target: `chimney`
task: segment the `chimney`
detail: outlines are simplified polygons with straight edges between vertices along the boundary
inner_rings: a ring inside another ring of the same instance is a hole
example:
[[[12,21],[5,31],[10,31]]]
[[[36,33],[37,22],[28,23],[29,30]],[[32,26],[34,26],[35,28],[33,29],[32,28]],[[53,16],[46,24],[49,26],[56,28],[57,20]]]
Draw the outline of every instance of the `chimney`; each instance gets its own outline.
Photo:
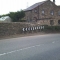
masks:
[[[53,0],[54,5],[55,4],[55,0]]]

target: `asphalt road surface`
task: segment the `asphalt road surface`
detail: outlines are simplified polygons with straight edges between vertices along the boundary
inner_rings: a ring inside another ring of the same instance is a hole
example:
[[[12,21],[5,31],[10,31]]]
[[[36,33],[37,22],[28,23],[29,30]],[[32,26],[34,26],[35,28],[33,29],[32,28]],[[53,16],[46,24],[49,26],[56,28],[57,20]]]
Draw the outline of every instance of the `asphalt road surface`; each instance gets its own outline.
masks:
[[[45,35],[41,35],[31,36],[26,37],[14,38],[8,39],[0,40],[0,60],[60,60],[60,34],[49,34]]]

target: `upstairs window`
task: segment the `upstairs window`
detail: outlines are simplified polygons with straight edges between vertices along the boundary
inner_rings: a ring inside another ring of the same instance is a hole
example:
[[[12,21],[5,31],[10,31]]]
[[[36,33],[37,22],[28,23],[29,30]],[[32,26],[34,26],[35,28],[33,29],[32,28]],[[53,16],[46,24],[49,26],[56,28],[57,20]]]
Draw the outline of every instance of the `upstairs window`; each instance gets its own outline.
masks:
[[[58,24],[60,24],[60,20],[58,20]]]
[[[53,15],[54,15],[54,11],[51,11],[50,14]]]
[[[60,11],[58,11],[58,15],[60,15]]]
[[[45,11],[43,9],[42,12],[43,16],[45,13]]]
[[[37,13],[37,9],[35,9],[34,12]]]

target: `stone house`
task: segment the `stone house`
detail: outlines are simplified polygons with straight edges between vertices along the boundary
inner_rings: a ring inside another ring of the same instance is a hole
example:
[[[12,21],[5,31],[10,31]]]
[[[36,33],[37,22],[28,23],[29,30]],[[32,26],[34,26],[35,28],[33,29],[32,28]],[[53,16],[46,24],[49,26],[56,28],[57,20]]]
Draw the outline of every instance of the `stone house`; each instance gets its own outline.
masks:
[[[53,0],[53,2],[49,0],[45,0],[47,1],[40,2],[33,5],[24,10],[25,11],[25,15],[24,19],[29,22],[36,22],[38,24],[43,25],[47,25],[51,26],[60,25],[60,6],[58,6],[55,4],[55,0]]]

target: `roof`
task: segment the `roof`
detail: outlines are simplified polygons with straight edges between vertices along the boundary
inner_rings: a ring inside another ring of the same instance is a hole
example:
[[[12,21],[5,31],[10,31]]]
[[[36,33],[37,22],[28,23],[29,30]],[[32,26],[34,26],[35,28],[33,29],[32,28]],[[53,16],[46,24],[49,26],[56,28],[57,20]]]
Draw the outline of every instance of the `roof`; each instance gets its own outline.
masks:
[[[44,2],[39,2],[31,6],[24,10],[25,11],[31,10],[40,5],[46,2],[47,1],[42,1]]]
[[[56,7],[60,8],[60,6],[58,6]]]

